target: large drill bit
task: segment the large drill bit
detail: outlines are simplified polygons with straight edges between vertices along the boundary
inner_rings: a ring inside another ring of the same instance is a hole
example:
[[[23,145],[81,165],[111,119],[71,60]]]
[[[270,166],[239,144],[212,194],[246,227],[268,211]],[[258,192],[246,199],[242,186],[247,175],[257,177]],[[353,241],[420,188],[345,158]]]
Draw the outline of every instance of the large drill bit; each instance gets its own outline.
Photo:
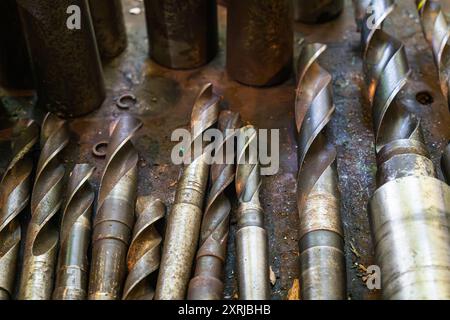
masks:
[[[188,299],[195,300],[221,300],[223,297],[223,269],[226,257],[226,250],[228,237],[231,206],[229,199],[225,194],[225,190],[233,183],[235,174],[235,167],[233,163],[223,163],[213,164],[210,169],[211,177],[211,186],[202,223],[200,235],[200,247],[197,253],[196,267],[194,278],[190,281],[188,293]],[[220,147],[215,152],[222,155],[235,150],[225,150],[229,141],[235,137],[235,133],[234,129],[238,128],[240,123],[239,114],[228,111],[222,111],[219,116],[218,128],[224,133],[224,139]]]
[[[370,216],[375,245],[376,260],[381,269],[382,289],[383,299],[450,299],[450,235],[449,231],[450,211],[450,187],[435,177],[435,170],[432,162],[429,158],[421,134],[420,123],[401,103],[397,96],[407,83],[410,71],[403,44],[384,31],[384,21],[395,8],[393,1],[380,0],[372,2],[372,13],[366,15],[362,28],[362,37],[364,69],[368,92],[368,98],[372,107],[378,165],[378,187],[370,202]]]
[[[31,195],[33,160],[30,153],[39,140],[39,127],[32,119],[25,122],[20,121],[14,130],[14,135],[12,145],[12,158],[6,170],[0,183],[0,300],[11,299],[13,294],[17,263],[21,239],[21,229],[19,220],[19,216],[28,205]]]
[[[340,214],[340,196],[337,185],[336,151],[324,132],[335,110],[333,101],[331,84],[332,78],[330,74],[320,66],[317,60],[326,49],[326,45],[315,43],[304,45],[299,57],[298,70],[298,82],[295,115],[299,147],[298,197],[297,202],[300,219],[300,233],[299,231],[301,298],[311,300],[331,300],[346,299],[346,279],[344,249],[344,237]]]
[[[97,211],[95,216],[92,243],[92,258],[89,282],[89,288],[88,299],[93,300],[116,300],[122,298],[122,291],[126,273],[126,256],[134,223],[134,211],[136,196],[138,169],[137,165],[139,159],[138,154],[131,140],[142,125],[140,121],[132,117],[125,116],[115,123],[112,129],[110,140],[107,149],[107,161],[102,177],[98,197]]]
[[[82,300],[86,299],[87,293],[88,269],[88,259],[87,255],[90,242],[91,220],[92,209],[95,196],[93,191],[88,181],[93,174],[94,168],[88,164],[76,164],[70,176],[66,192],[67,196],[63,208],[62,221],[60,235],[60,246],[56,277],[55,289],[53,295],[53,299],[58,300]]]
[[[133,234],[127,257],[128,271],[128,275],[125,282],[123,300],[152,300],[154,295],[154,290],[152,284],[153,280],[156,280],[156,271],[159,267],[160,261],[160,252],[162,239],[155,225],[165,216],[166,207],[162,201],[151,196],[144,196],[138,198],[136,205],[136,223],[133,230]]]
[[[185,157],[190,157],[192,152],[193,159],[184,169],[181,179],[179,180],[174,204],[168,219],[164,243],[160,270],[156,290],[155,299],[184,299],[188,285],[197,246],[203,209],[203,205],[209,170],[208,153],[203,142],[203,152],[201,153],[193,147],[202,143],[204,133],[216,123],[218,118],[220,97],[213,93],[212,84],[207,84],[201,91],[195,101],[191,117],[191,148]]]
[[[41,132],[41,152],[38,163],[31,201],[31,219],[28,226],[24,252],[24,259],[18,298],[29,300],[47,300],[51,298],[54,283],[54,275],[59,239],[58,214],[62,204],[63,180],[65,173],[64,165],[60,162],[59,155],[69,142],[69,133],[65,122],[49,112],[43,121]]]
[[[237,165],[235,181],[237,196],[239,200],[239,205],[237,217],[238,221],[236,236],[236,248],[239,291],[239,298],[243,300],[265,300],[270,298],[269,270],[268,255],[268,241],[266,231],[264,227],[264,213],[259,201],[259,192],[261,184],[260,167],[258,158],[256,142],[257,136],[256,130],[252,125],[241,128],[238,136],[237,155]]]

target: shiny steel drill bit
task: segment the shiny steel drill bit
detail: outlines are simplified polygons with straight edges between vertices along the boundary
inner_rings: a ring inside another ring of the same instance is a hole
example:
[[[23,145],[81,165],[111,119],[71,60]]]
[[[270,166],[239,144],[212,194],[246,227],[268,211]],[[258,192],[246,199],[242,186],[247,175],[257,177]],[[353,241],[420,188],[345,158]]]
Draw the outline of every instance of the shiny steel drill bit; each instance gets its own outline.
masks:
[[[450,143],[449,143],[444,150],[441,161],[441,164],[442,170],[448,184],[450,184]]]
[[[126,274],[126,255],[131,238],[134,221],[134,212],[136,196],[138,169],[137,164],[139,159],[138,154],[131,140],[143,124],[133,117],[125,116],[113,125],[109,143],[107,149],[107,158],[105,168],[103,172],[97,202],[97,210],[93,225],[92,252],[92,259],[90,273],[88,299],[93,300],[117,300],[121,298]]]
[[[87,255],[90,242],[91,220],[92,209],[95,196],[89,181],[95,169],[90,164],[76,164],[70,175],[68,185],[66,191],[67,196],[63,208],[62,221],[60,235],[60,245],[58,263],[57,267],[55,289],[53,293],[53,299],[58,300],[85,300],[87,295],[88,269],[88,259]]]
[[[69,142],[69,132],[65,121],[48,112],[43,122],[41,130],[41,153],[39,158],[31,200],[31,219],[28,226],[24,251],[24,256],[18,298],[22,300],[46,300],[50,299],[53,291],[54,277],[59,239],[58,214],[62,204],[62,197],[65,169],[64,165],[60,162],[59,155]]]
[[[264,213],[259,201],[259,192],[261,184],[260,167],[258,158],[256,142],[257,136],[256,130],[252,125],[241,128],[238,136],[237,155],[237,164],[235,182],[236,190],[239,201],[239,205],[237,217],[238,221],[236,236],[236,249],[239,291],[239,299],[244,300],[266,300],[270,298],[269,270],[268,255],[268,241],[266,231],[264,227]]]
[[[21,239],[21,229],[19,220],[19,216],[28,205],[31,195],[33,160],[30,153],[38,142],[39,138],[39,126],[32,120],[26,120],[25,122],[21,121],[15,126],[12,147],[12,158],[6,170],[0,183],[0,300],[12,299],[16,274],[17,263]]]
[[[154,225],[164,218],[166,209],[164,204],[160,199],[156,199],[151,196],[144,196],[138,198],[136,205],[136,223],[133,230],[133,234],[127,257],[128,271],[128,275],[125,282],[123,300],[152,300],[154,296],[154,290],[152,284],[153,280],[156,280],[156,270],[158,270],[160,263],[160,255],[162,238]]]
[[[190,281],[188,292],[188,299],[193,300],[219,300],[223,299],[223,269],[225,264],[231,206],[230,200],[225,194],[225,190],[233,183],[235,174],[235,167],[233,163],[221,163],[219,164],[213,164],[210,169],[211,179],[211,184],[201,228],[200,237],[200,247],[197,253],[195,274],[194,278]],[[235,150],[226,150],[227,143],[231,140],[235,138],[235,131],[240,125],[239,114],[229,111],[222,111],[219,116],[218,126],[224,135],[224,139],[220,147],[215,153],[222,154],[230,152]]]
[[[187,289],[198,242],[204,200],[209,170],[207,146],[203,141],[204,132],[215,125],[218,119],[220,98],[213,91],[212,84],[207,84],[202,89],[195,101],[191,117],[191,147],[185,157],[191,159],[191,152],[193,159],[185,168],[181,178],[178,183],[175,201],[168,219],[165,236],[160,270],[156,290],[155,299],[167,300],[184,299]],[[200,143],[204,145],[201,153],[194,147]]]
[[[332,94],[332,76],[321,67],[317,60],[326,49],[326,45],[315,43],[303,45],[299,58],[298,69],[298,80],[295,115],[299,147],[299,164],[297,200],[299,214],[300,228],[299,234],[301,297],[306,300],[340,300],[346,298],[346,279],[344,249],[344,237],[340,213],[340,196],[337,185],[336,150],[327,137],[325,131],[335,111]]]
[[[407,83],[410,72],[404,47],[402,43],[383,30],[383,25],[385,20],[395,8],[394,1],[381,0],[372,2],[373,13],[367,15],[362,26],[362,37],[364,68],[368,92],[368,97],[372,107],[378,165],[378,188],[371,199],[369,208],[377,262],[381,269],[383,299],[450,299],[450,234],[449,230],[450,212],[450,187],[436,178],[435,168],[430,160],[421,135],[420,123],[402,104],[397,95]]]

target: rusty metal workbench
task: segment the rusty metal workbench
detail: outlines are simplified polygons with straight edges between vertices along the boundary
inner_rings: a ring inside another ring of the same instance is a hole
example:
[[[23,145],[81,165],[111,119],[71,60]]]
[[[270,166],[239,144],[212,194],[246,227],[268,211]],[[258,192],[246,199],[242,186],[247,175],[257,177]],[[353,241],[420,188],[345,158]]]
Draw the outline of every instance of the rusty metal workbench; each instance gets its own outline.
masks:
[[[294,79],[273,88],[260,89],[243,86],[229,79],[224,69],[225,63],[224,45],[226,9],[219,8],[220,30],[220,53],[208,66],[190,71],[172,71],[159,66],[147,58],[148,45],[143,11],[140,15],[129,14],[131,8],[142,7],[142,1],[124,0],[124,7],[128,30],[129,48],[124,54],[104,67],[108,96],[101,109],[94,113],[70,122],[72,140],[64,155],[69,167],[78,162],[89,162],[97,167],[93,183],[98,186],[100,174],[105,164],[104,160],[92,156],[91,149],[96,142],[107,139],[109,122],[125,112],[134,114],[145,123],[135,142],[141,156],[140,167],[139,194],[155,194],[171,206],[180,168],[170,162],[171,149],[176,144],[170,141],[171,132],[176,128],[188,126],[193,99],[204,82],[212,82],[217,92],[223,96],[223,108],[239,111],[243,119],[261,128],[280,128],[281,166],[277,175],[264,178],[261,198],[266,214],[266,223],[269,235],[270,264],[277,278],[271,292],[274,299],[285,299],[298,274],[297,226],[298,222],[295,198],[297,161],[293,119],[295,87]],[[361,279],[359,264],[366,266],[374,264],[367,209],[368,201],[375,188],[376,165],[373,141],[371,114],[364,92],[358,33],[355,25],[351,1],[347,1],[345,13],[336,21],[318,26],[296,25],[296,41],[304,37],[309,41],[325,42],[330,46],[321,64],[333,74],[335,99],[337,110],[331,124],[331,131],[337,144],[339,177],[346,242],[348,297],[352,299],[369,299],[378,297],[378,293],[368,291]],[[450,116],[439,90],[437,74],[430,50],[422,35],[414,1],[397,1],[399,5],[392,17],[392,24],[398,35],[406,44],[408,57],[413,71],[412,80],[402,96],[408,107],[423,119],[425,138],[435,164],[439,164],[439,157],[450,136]],[[0,160],[1,174],[8,162],[10,129],[14,120],[32,115],[41,121],[43,111],[33,110],[29,92],[6,92],[0,89],[0,150],[4,155]],[[237,288],[234,273],[234,235],[229,239],[229,252],[226,270],[226,298],[236,298]],[[115,99],[125,92],[133,92],[138,99],[138,104],[126,112],[115,106]],[[419,93],[420,102],[415,97]]]

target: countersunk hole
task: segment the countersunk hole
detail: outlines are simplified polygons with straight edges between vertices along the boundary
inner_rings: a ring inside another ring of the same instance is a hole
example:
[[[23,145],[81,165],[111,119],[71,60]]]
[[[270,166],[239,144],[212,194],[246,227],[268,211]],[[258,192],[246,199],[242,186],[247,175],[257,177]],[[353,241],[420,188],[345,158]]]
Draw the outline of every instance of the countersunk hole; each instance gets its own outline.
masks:
[[[92,147],[92,152],[95,156],[100,157],[105,157],[106,155],[106,151],[108,144],[108,142],[106,141],[101,141],[94,145],[93,149]]]
[[[420,104],[425,105],[431,105],[434,101],[434,99],[430,92],[426,91],[422,91],[416,94],[416,99]]]

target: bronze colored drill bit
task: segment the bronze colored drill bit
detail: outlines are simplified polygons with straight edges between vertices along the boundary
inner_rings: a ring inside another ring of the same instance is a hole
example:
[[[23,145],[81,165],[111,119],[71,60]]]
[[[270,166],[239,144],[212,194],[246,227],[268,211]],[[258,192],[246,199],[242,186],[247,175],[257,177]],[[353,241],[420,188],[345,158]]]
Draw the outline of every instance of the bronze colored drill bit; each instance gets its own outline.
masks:
[[[369,100],[372,106],[378,165],[378,188],[371,199],[369,207],[377,263],[381,269],[382,293],[384,299],[450,299],[450,187],[436,177],[435,168],[429,157],[421,134],[420,123],[402,104],[397,95],[407,83],[410,72],[404,46],[401,42],[385,32],[383,26],[386,19],[395,7],[394,1],[380,0],[372,3],[372,12],[367,14],[362,25],[362,37],[364,68]]]
[[[151,196],[143,196],[138,198],[136,205],[136,223],[133,230],[133,234],[127,257],[128,271],[128,275],[125,282],[123,300],[152,300],[154,296],[154,291],[152,283],[156,278],[156,271],[158,270],[160,262],[160,252],[162,239],[155,225],[159,221],[164,218],[166,209],[165,205],[162,201]]]
[[[0,183],[0,300],[6,300],[12,298],[16,276],[17,264],[21,238],[21,229],[19,220],[19,216],[28,205],[31,195],[33,160],[30,153],[38,142],[39,138],[39,126],[32,120],[20,121],[15,127],[12,145],[12,158],[6,170]]]
[[[260,167],[257,151],[256,141],[257,137],[256,129],[252,126],[241,127],[238,137],[237,154],[237,164],[235,181],[237,196],[239,200],[239,205],[237,217],[238,221],[236,236],[236,250],[238,277],[239,293],[239,299],[244,300],[266,300],[270,298],[269,270],[268,255],[268,241],[266,231],[264,227],[264,213],[259,201],[259,192],[261,184]]]
[[[217,8],[215,0],[144,0],[151,57],[158,63],[166,67],[176,69],[190,69],[199,67],[207,63],[215,57],[218,49],[217,18]]]
[[[293,54],[293,33],[292,0],[229,0],[227,8],[227,71],[231,78],[246,85],[259,86],[271,86],[287,80],[291,73]]]
[[[110,141],[107,148],[107,162],[102,176],[97,203],[97,212],[95,217],[92,244],[92,257],[89,284],[88,299],[93,300],[117,300],[121,298],[126,274],[126,256],[131,237],[133,227],[138,173],[138,154],[131,140],[142,125],[140,121],[132,117],[124,116],[112,128]]]
[[[66,123],[53,114],[48,113],[43,122],[41,130],[41,153],[39,158],[31,200],[31,219],[28,226],[24,251],[24,259],[20,282],[18,298],[22,300],[49,300],[52,294],[59,238],[59,229],[57,223],[58,214],[62,204],[62,198],[65,170],[64,165],[60,162],[59,155],[69,142],[69,134]]]
[[[309,23],[314,24],[319,23],[323,23],[334,19],[340,15],[344,7],[344,0],[313,0],[315,1],[307,0],[294,0],[294,16],[295,20],[305,23]]]
[[[299,58],[298,69],[298,80],[295,115],[299,147],[299,164],[297,200],[300,222],[299,242],[300,254],[300,268],[301,298],[307,300],[342,300],[346,298],[346,278],[344,248],[344,237],[340,213],[340,196],[337,185],[336,150],[326,135],[326,129],[335,111],[332,94],[332,76],[320,66],[317,60],[326,49],[326,45],[315,43],[303,45]]]
[[[76,164],[70,175],[66,193],[67,195],[63,209],[62,221],[60,235],[60,245],[58,262],[56,274],[56,280],[55,289],[53,293],[53,299],[58,300],[85,300],[87,295],[88,269],[88,259],[87,255],[90,241],[91,221],[92,208],[95,196],[89,181],[93,173],[94,168],[88,164]]]
[[[103,80],[102,69],[97,48],[87,0],[65,0],[51,1],[17,0],[20,14],[36,80],[38,104],[63,117],[76,117],[90,112],[100,107],[105,97],[105,89]],[[79,18],[80,25],[76,24]]]
[[[441,161],[441,164],[442,170],[448,184],[450,184],[450,143],[449,143],[444,150]]]
[[[103,60],[108,60],[116,57],[122,53],[127,47],[127,38],[122,5],[121,0],[89,0],[90,10],[99,52]]]
[[[225,190],[233,183],[235,174],[235,164],[223,163],[212,164],[210,169],[211,179],[211,186],[208,197],[200,233],[200,247],[197,253],[195,273],[194,277],[190,282],[188,292],[188,299],[193,300],[219,300],[223,299],[223,269],[225,264],[231,206],[230,200],[225,194]],[[222,111],[219,116],[218,126],[224,135],[224,139],[220,147],[215,153],[222,154],[230,152],[235,150],[226,150],[227,144],[231,140],[235,138],[235,129],[239,128],[240,124],[239,114],[229,111]]]
[[[185,298],[198,242],[204,200],[209,171],[207,146],[203,141],[204,132],[214,126],[218,119],[220,98],[214,92],[211,84],[207,84],[202,89],[195,101],[191,117],[191,147],[185,158],[191,160],[185,167],[181,179],[179,180],[174,204],[168,218],[162,256],[155,297],[159,300],[180,300]],[[198,139],[203,146],[202,153],[195,149]],[[192,152],[195,159],[191,159]]]

